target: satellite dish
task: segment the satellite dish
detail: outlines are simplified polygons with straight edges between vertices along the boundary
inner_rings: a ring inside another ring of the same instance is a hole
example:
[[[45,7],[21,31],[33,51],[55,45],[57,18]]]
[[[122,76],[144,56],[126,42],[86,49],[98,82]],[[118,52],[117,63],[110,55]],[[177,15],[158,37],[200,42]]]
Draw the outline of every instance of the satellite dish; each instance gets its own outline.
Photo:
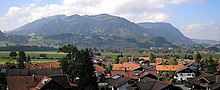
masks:
[[[49,79],[43,79],[41,83],[44,85],[45,85],[48,80]]]

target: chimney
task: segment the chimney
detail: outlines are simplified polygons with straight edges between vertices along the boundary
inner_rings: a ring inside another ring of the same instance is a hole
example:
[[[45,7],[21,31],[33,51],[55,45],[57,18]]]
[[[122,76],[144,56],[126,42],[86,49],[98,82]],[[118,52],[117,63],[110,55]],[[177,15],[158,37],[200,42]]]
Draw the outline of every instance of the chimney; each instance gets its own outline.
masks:
[[[219,78],[220,80],[220,75],[216,75],[216,83],[219,83],[220,82]]]
[[[35,82],[36,80],[36,79],[35,75],[32,75],[34,79]]]
[[[125,72],[127,72],[127,69],[125,67]]]

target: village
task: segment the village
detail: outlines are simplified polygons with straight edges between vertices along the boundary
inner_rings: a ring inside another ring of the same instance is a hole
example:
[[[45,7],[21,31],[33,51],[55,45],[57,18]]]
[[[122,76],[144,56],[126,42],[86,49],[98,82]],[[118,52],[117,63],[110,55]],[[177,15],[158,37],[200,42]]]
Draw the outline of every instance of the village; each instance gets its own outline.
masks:
[[[168,58],[160,57],[156,57],[151,51],[144,56],[137,57],[133,55],[124,56],[122,52],[117,56],[116,60],[109,56],[103,56],[99,53],[95,52],[93,56],[92,60],[95,70],[95,74],[97,78],[98,88],[100,90],[202,90],[220,90],[220,79],[219,75],[220,67],[218,67],[219,63],[219,59],[210,57],[211,58],[202,58],[200,54],[196,52],[193,58],[187,57],[182,58],[175,56]],[[64,73],[61,67],[61,62],[26,62],[23,69],[19,69],[19,64],[5,65],[0,65],[1,80],[0,84],[2,89],[9,90],[46,90],[50,89],[55,90],[79,90],[78,85],[72,81],[71,76]]]

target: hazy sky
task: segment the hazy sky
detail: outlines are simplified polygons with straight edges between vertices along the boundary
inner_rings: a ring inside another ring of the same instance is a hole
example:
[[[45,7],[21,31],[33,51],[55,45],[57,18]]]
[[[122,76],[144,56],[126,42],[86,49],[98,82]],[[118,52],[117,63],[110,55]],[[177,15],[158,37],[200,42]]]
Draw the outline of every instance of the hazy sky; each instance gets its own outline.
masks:
[[[220,40],[220,0],[1,0],[0,7],[0,30],[5,32],[16,28],[29,22],[31,22],[37,19],[58,14],[72,15],[74,14],[85,15],[89,15],[102,14],[104,13],[118,16],[123,17],[129,20],[137,23],[140,22],[168,22],[172,24],[176,27],[186,36],[192,38],[203,39]]]

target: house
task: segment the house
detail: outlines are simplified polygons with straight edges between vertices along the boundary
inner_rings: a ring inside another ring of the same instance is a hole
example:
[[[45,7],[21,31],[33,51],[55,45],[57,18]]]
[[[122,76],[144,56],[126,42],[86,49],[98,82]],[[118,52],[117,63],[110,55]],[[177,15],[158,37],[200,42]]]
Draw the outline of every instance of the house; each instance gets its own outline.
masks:
[[[178,63],[179,65],[183,65],[186,66],[190,64],[194,64],[195,62],[195,60],[185,59],[178,59]]]
[[[139,60],[148,61],[149,61],[149,57],[141,56],[143,57],[139,57]]]
[[[156,65],[156,69],[159,74],[159,71],[174,71],[175,72],[183,69],[187,67],[180,65]]]
[[[220,88],[220,75],[216,75],[207,73],[202,73],[202,74],[192,80],[191,82],[193,85],[193,89],[201,89],[206,90],[204,89],[209,90],[219,90]]]
[[[128,77],[133,79],[131,80],[136,80],[136,81],[141,79],[145,77],[154,78],[152,79],[156,79],[159,77],[156,75],[155,74],[153,71],[147,71],[143,68],[142,67],[132,70],[117,70],[111,71],[111,75],[113,76],[118,75],[122,75]]]
[[[9,69],[6,71],[6,75],[9,76],[25,76],[40,75],[62,75],[63,73],[62,69]]]
[[[60,68],[60,63],[58,62],[46,62],[42,63],[35,63],[36,66],[40,69],[56,69]]]
[[[102,67],[96,64],[92,65],[95,67],[95,73],[97,78],[97,82],[103,81],[102,80],[102,76],[106,75],[105,74],[106,69],[105,69]]]
[[[67,76],[67,75],[51,76],[50,77],[46,76],[36,76],[32,75],[34,76],[8,76],[6,77],[7,83],[7,89],[10,90],[65,90],[70,89],[72,88],[71,84],[68,79]]]
[[[106,70],[107,69],[105,69],[102,67],[96,64],[92,65],[95,67],[95,72],[97,76],[100,76],[104,74]]]
[[[158,80],[153,79],[145,77],[146,78],[141,79],[141,81],[138,81],[134,84],[129,87],[129,90],[182,90],[182,89],[171,84],[162,82]]]
[[[58,62],[45,62],[41,63],[24,63],[24,67],[25,65],[24,69],[57,69],[61,68],[60,65],[60,63]],[[8,68],[11,69],[18,69],[18,64],[14,64],[16,65],[12,65],[11,67]]]
[[[103,61],[104,59],[105,61],[105,57],[96,55],[93,57],[93,62],[95,63],[99,63]]]
[[[125,70],[125,69],[129,71],[132,70],[142,67],[140,65],[135,62],[124,62],[121,64],[113,64],[113,69],[112,67],[113,72],[115,70]]]
[[[175,74],[174,79],[176,79],[180,81],[185,80],[191,79],[195,77],[195,74],[193,70],[189,68],[184,68],[178,71],[176,71],[176,76]]]
[[[159,63],[163,62],[163,58],[157,58],[154,60],[158,63]]]
[[[109,89],[114,90],[127,90],[127,87],[131,86],[129,84],[129,80],[130,82],[131,78],[121,75],[116,75],[112,77],[107,79],[106,82],[107,84],[108,82],[109,88]]]

